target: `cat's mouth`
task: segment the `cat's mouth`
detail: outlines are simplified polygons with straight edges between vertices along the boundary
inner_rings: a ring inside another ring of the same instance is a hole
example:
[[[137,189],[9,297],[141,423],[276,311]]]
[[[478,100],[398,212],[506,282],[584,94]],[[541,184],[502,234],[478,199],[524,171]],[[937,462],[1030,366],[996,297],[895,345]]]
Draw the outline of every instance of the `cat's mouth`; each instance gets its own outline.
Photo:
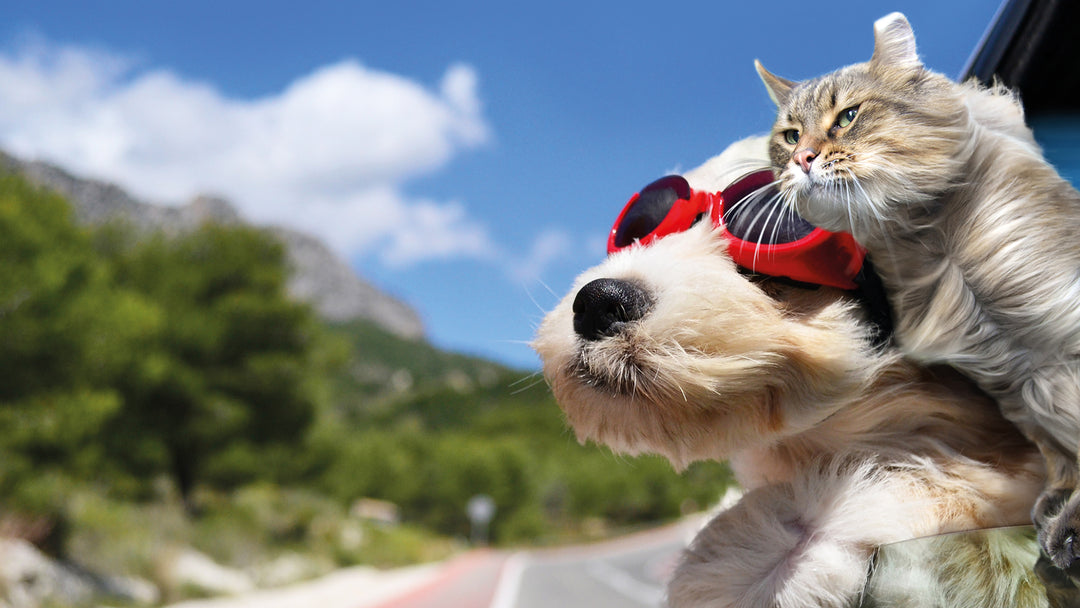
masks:
[[[806,173],[797,167],[786,172],[782,179],[781,188],[783,198],[794,211],[815,226],[829,231],[840,232],[849,232],[851,228],[848,219],[850,199],[856,187],[835,175],[823,176],[814,171]]]
[[[826,178],[813,169],[809,172],[804,172],[799,166],[789,166],[782,179],[781,190],[795,196],[793,200],[797,201],[813,196],[820,196],[831,190],[832,180]]]

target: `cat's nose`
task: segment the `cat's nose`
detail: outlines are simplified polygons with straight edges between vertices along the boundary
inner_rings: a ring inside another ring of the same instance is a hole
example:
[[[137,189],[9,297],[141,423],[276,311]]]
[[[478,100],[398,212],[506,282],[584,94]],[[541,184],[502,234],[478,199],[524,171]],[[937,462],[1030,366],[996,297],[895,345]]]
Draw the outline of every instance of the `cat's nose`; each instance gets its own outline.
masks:
[[[576,296],[572,307],[574,332],[580,337],[590,341],[595,341],[616,335],[626,327],[628,323],[642,319],[653,306],[653,300],[644,288],[632,282],[618,279],[603,278],[592,281],[581,288]]]
[[[811,148],[803,148],[794,152],[793,158],[801,167],[805,173],[809,173],[813,162],[817,155],[817,151]]]

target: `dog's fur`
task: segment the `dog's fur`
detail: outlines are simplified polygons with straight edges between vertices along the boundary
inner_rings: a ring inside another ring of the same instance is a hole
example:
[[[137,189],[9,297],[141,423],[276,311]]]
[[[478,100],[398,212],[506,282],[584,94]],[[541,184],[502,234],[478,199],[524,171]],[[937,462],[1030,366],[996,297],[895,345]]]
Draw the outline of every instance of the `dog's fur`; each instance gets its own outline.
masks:
[[[747,495],[704,527],[687,552],[668,589],[672,607],[737,606],[759,607],[846,606],[859,599],[876,548],[882,544],[947,532],[1025,523],[1045,478],[1040,455],[1000,414],[995,404],[960,376],[947,370],[915,366],[893,350],[875,347],[862,308],[847,293],[827,288],[812,290],[746,276],[737,270],[719,236],[705,222],[687,231],[619,253],[581,275],[566,298],[543,321],[534,344],[544,362],[544,373],[578,438],[598,442],[624,454],[662,453],[678,468],[702,459],[727,460]],[[600,278],[630,282],[647,296],[641,317],[627,319],[607,336],[587,340],[574,332],[574,301],[581,288]],[[1013,557],[974,560],[965,566],[987,576],[967,579],[967,587],[950,580],[948,593],[971,593],[986,605],[1045,605],[1045,596],[998,573],[1021,569]],[[687,176],[694,188],[718,190],[750,165],[765,166],[763,139],[743,142]]]

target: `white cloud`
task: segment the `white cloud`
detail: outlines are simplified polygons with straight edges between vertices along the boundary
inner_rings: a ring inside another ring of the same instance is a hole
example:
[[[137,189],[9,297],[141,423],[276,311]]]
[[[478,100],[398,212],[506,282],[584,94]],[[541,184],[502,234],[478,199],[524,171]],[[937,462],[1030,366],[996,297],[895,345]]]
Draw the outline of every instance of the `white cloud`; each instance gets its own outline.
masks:
[[[469,65],[451,65],[435,90],[398,75],[368,68],[354,60],[343,60],[298,78],[280,92],[253,99],[229,98],[211,85],[194,81],[164,69],[139,70],[133,59],[102,51],[54,45],[37,40],[0,55],[0,145],[18,156],[51,160],[77,173],[113,180],[147,199],[176,204],[202,192],[224,195],[254,221],[290,225],[315,233],[344,253],[376,253],[388,264],[407,264],[433,257],[493,257],[495,248],[485,225],[469,215],[461,203],[409,199],[400,188],[407,180],[442,167],[459,152],[485,144],[491,136],[477,91],[477,74]]]

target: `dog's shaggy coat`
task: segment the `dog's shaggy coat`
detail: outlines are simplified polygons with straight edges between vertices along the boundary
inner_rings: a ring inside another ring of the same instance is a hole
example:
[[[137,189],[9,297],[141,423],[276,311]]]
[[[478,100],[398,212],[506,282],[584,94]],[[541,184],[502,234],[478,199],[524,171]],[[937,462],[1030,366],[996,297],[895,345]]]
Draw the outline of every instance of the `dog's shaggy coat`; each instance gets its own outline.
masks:
[[[861,305],[844,292],[826,288],[811,290],[748,277],[735,268],[719,235],[705,222],[687,231],[616,254],[580,276],[568,296],[543,320],[534,345],[543,359],[545,375],[580,441],[594,440],[624,454],[659,453],[679,468],[701,459],[727,460],[746,493],[739,503],[715,517],[693,541],[668,589],[672,607],[757,607],[846,606],[859,601],[876,548],[882,544],[946,532],[1025,523],[1045,478],[1039,453],[1001,416],[996,404],[954,372],[916,366],[892,350],[874,347]],[[1012,556],[967,564],[988,576],[926,590],[970,595],[987,606],[1045,605],[1037,585],[1014,585],[1022,568]],[[579,292],[597,290],[597,285],[635,294],[637,303],[601,334],[587,337],[575,332],[575,322],[597,298],[578,299]],[[695,188],[718,189],[763,148],[762,139],[739,145],[687,177]]]

